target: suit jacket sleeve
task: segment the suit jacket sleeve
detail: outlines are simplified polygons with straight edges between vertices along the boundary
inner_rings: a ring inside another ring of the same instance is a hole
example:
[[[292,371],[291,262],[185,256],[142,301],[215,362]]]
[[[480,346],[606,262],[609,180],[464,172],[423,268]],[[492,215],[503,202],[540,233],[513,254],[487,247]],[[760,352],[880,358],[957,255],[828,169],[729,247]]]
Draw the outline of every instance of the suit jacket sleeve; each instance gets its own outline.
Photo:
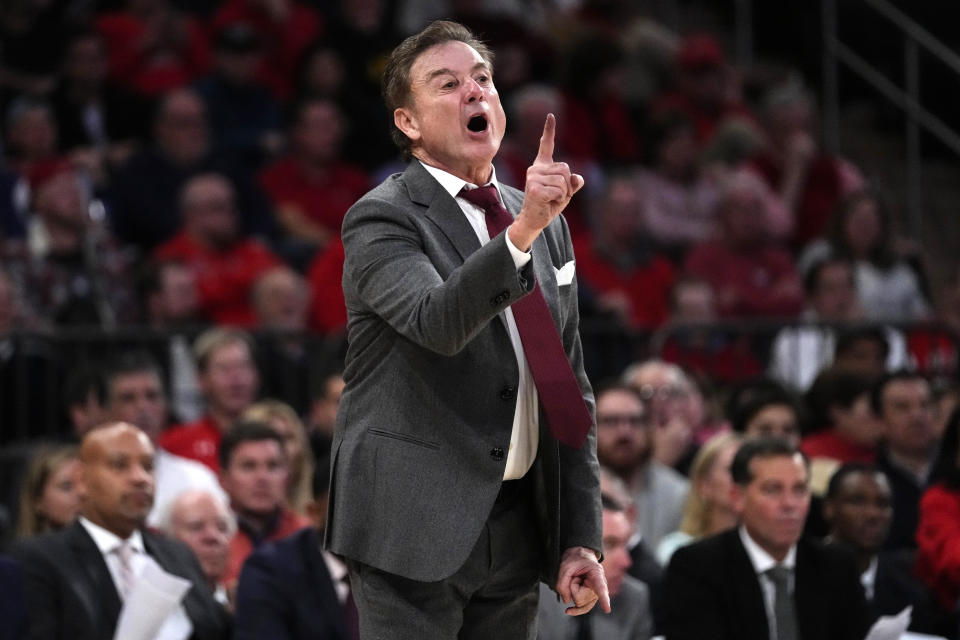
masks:
[[[532,290],[533,283],[527,268],[517,270],[512,260],[503,233],[470,255],[444,279],[424,250],[421,232],[414,223],[409,209],[369,194],[353,206],[344,221],[342,232],[345,251],[344,288],[352,288],[365,308],[356,311],[376,314],[403,336],[421,346],[443,355],[455,355],[494,318],[515,300]],[[504,290],[509,295],[498,295]]]
[[[289,624],[295,615],[293,598],[283,587],[283,576],[278,576],[276,569],[263,554],[254,553],[246,561],[239,580],[236,597],[236,613],[233,640],[269,638],[273,640],[293,640],[294,636]]]
[[[701,640],[708,638],[715,640],[728,640],[725,634],[726,622],[720,608],[721,604],[714,582],[708,574],[698,556],[690,553],[690,547],[678,549],[673,556],[664,577],[662,592],[660,630],[667,640]]]
[[[30,640],[51,640],[60,638],[59,631],[64,625],[63,619],[64,607],[60,597],[59,574],[47,554],[36,545],[25,543],[18,547],[15,552],[16,557],[21,566],[24,590],[30,629]]]

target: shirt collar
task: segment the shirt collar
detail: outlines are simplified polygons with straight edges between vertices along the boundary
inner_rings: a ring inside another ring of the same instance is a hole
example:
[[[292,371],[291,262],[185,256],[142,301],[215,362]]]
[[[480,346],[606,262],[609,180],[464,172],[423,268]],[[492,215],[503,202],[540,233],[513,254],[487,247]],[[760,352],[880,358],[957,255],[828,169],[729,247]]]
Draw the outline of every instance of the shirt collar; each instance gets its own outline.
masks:
[[[421,164],[440,184],[452,197],[456,198],[463,188],[468,185],[472,188],[485,185],[475,185],[466,181],[443,170],[426,164],[418,160]],[[494,167],[492,167],[491,174],[491,178],[486,185],[492,185],[497,188],[498,196],[500,193],[499,185],[496,176],[496,172]],[[500,198],[502,202],[502,194]]]
[[[332,583],[337,584],[345,580],[348,574],[348,569],[345,563],[332,553],[322,549],[322,556],[331,578]]]
[[[101,526],[96,524],[80,515],[79,521],[91,537],[102,554],[106,555],[112,552],[124,542],[127,542],[132,551],[139,553],[145,553],[145,548],[140,530],[134,530],[130,537],[125,540]]]
[[[774,567],[779,566],[792,570],[795,568],[796,560],[796,543],[791,547],[784,558],[782,562],[778,562],[752,539],[746,530],[745,526],[741,525],[738,529],[739,536],[748,555],[756,573],[761,574]]]

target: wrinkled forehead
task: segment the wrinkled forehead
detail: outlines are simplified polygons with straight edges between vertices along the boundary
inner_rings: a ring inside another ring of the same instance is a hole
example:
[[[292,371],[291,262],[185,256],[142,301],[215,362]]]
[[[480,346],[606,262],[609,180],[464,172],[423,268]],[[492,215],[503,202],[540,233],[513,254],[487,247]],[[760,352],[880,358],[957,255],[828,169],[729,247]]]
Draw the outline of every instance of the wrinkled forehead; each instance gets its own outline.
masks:
[[[410,75],[412,86],[426,83],[435,77],[448,73],[468,73],[477,69],[485,69],[490,70],[490,65],[481,55],[478,51],[465,42],[459,41],[449,41],[431,46],[418,55],[411,67]]]

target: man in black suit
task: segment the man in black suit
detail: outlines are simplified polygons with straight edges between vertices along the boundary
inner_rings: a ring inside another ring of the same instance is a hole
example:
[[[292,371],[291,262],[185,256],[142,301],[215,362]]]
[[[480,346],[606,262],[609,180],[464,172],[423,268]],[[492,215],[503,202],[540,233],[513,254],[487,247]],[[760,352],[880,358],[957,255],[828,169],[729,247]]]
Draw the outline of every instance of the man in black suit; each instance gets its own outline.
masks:
[[[661,630],[668,640],[863,640],[872,621],[853,559],[842,551],[800,538],[810,501],[809,473],[806,461],[794,446],[776,438],[760,438],[746,442],[737,453],[731,466],[734,504],[741,516],[741,526],[685,547],[674,554],[665,576]]]
[[[350,592],[346,563],[322,548],[329,484],[329,462],[318,465],[313,478],[313,500],[305,507],[313,526],[303,529],[284,539],[264,544],[247,558],[239,580],[236,596],[237,615],[233,640],[258,640],[265,637],[274,640],[359,640],[357,613]]]
[[[15,551],[23,572],[27,611],[30,619],[30,637],[35,639],[112,640],[122,608],[123,598],[136,584],[140,572],[151,557],[165,571],[192,581],[193,585],[165,623],[183,630],[181,637],[199,640],[214,640],[226,637],[228,631],[224,610],[214,601],[195,556],[184,545],[158,536],[144,529],[144,523],[153,503],[154,483],[153,468],[154,448],[145,433],[128,423],[115,423],[92,430],[84,439],[80,449],[81,469],[78,480],[84,496],[79,519],[64,530],[24,541]]]

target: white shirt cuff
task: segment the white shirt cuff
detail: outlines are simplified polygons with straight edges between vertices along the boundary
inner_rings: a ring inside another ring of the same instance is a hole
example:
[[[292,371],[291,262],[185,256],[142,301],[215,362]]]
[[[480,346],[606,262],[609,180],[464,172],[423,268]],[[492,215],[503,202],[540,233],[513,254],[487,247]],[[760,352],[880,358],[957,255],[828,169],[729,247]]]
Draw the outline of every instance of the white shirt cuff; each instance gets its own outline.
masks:
[[[509,237],[509,233],[505,233],[505,239],[506,243],[517,269],[519,269],[526,265],[530,260],[532,256],[529,252],[524,252],[515,247]]]

